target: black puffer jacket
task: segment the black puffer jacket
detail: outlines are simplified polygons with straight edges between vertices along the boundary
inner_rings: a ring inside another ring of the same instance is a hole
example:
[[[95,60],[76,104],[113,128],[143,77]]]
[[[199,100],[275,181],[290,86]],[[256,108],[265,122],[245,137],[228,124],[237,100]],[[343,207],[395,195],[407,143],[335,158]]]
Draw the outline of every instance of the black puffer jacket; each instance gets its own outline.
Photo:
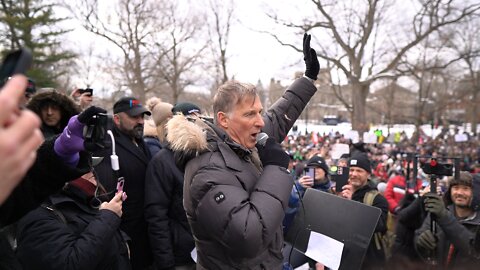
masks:
[[[80,109],[78,105],[68,96],[59,92],[53,91],[44,91],[46,92],[41,92],[34,95],[27,105],[27,108],[31,110],[41,117],[41,109],[44,104],[48,102],[54,103],[59,106],[61,113],[61,118],[59,127],[57,128],[48,127],[42,123],[41,129],[44,136],[46,138],[53,136],[62,132],[71,117],[80,113]]]
[[[61,194],[51,196],[48,205],[52,205],[65,217],[65,222],[60,218],[59,214],[42,206],[31,212],[19,221],[17,234],[18,244],[17,255],[24,269],[72,269],[110,269],[127,270],[131,269],[128,257],[128,249],[126,244],[127,236],[119,230],[121,219],[113,212],[109,210],[99,210],[89,206],[89,200],[81,190],[69,185]]]
[[[184,175],[176,166],[173,153],[167,145],[156,154],[150,162],[147,170],[145,184],[145,215],[148,225],[149,238],[153,253],[156,269],[170,269],[176,266],[190,264],[194,263],[190,255],[195,245],[183,206],[183,189]]]

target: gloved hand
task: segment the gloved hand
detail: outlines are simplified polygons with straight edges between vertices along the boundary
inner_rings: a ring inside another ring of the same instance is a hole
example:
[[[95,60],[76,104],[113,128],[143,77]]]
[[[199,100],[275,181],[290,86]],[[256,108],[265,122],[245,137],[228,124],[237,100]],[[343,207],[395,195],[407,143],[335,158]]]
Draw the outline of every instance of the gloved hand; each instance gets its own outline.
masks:
[[[283,149],[280,144],[276,142],[273,138],[268,138],[266,141],[264,146],[258,144],[256,145],[260,159],[264,167],[268,165],[275,165],[287,168],[289,163],[290,159],[289,155]]]
[[[432,231],[428,230],[426,230],[419,235],[416,241],[416,245],[420,248],[427,251],[431,251],[435,249],[437,245],[435,236],[433,235]]]
[[[78,115],[78,120],[80,123],[87,124],[92,117],[100,113],[107,113],[105,112],[107,111],[102,108],[94,106],[91,106]]]
[[[317,80],[317,77],[320,70],[320,67],[316,52],[315,50],[310,47],[310,45],[311,35],[309,35],[305,33],[303,39],[303,48],[304,60],[306,65],[305,76],[313,80]]]
[[[424,199],[425,209],[428,213],[429,212],[439,219],[440,219],[446,216],[448,212],[442,199],[441,196],[433,193],[428,193],[424,195]]]
[[[54,149],[55,153],[63,159],[64,163],[70,166],[75,167],[78,162],[79,158],[79,152],[85,150],[84,146],[83,129],[85,125],[95,114],[102,113],[107,113],[103,108],[92,106],[85,110],[77,116],[71,117],[67,125],[62,133],[56,140],[54,145]]]

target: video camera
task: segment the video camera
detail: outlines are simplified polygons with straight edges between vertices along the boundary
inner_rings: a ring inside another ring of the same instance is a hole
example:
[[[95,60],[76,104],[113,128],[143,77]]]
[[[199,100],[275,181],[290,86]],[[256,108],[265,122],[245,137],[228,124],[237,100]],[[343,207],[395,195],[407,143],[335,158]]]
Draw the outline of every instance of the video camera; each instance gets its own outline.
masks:
[[[100,113],[95,115],[86,123],[84,131],[84,145],[86,150],[91,152],[109,147],[105,139],[107,133],[108,115],[106,114]]]
[[[429,161],[431,162],[426,162],[421,164],[421,167],[424,172],[424,173],[432,175],[445,176],[452,176],[453,174],[453,168],[454,168],[453,164],[445,163],[441,163],[436,160],[438,159],[433,158]]]

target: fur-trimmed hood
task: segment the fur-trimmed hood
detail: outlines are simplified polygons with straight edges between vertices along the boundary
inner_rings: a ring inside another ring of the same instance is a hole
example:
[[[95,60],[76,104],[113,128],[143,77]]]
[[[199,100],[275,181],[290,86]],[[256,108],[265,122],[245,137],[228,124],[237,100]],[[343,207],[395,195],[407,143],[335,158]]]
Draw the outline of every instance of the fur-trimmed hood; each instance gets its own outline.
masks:
[[[182,171],[188,161],[201,154],[208,151],[214,151],[217,147],[217,142],[224,142],[234,151],[240,156],[244,155],[251,154],[251,150],[247,149],[231,140],[231,139],[225,131],[206,120],[201,117],[192,116],[186,117],[182,115],[176,115],[166,124],[167,132],[167,141],[174,154],[177,165]]]
[[[60,108],[62,116],[60,123],[62,129],[67,125],[70,118],[75,115],[79,114],[81,110],[80,110],[79,106],[75,103],[73,99],[64,94],[60,93],[56,91],[45,91],[47,92],[36,93],[32,98],[27,105],[27,108],[33,111],[39,116],[41,116],[41,108],[43,104],[47,102],[51,102],[57,104]]]
[[[144,122],[144,136],[149,137],[153,137],[158,138],[157,128],[155,125],[154,121],[151,119],[146,119]]]

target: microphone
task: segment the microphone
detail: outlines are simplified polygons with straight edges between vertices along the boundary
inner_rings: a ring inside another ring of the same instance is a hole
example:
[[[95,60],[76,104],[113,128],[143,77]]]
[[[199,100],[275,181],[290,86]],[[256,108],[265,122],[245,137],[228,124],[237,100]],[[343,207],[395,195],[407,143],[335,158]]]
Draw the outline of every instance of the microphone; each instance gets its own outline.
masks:
[[[265,146],[267,139],[269,138],[268,134],[267,134],[263,132],[259,133],[258,133],[256,137],[256,144],[262,146],[262,147]]]

